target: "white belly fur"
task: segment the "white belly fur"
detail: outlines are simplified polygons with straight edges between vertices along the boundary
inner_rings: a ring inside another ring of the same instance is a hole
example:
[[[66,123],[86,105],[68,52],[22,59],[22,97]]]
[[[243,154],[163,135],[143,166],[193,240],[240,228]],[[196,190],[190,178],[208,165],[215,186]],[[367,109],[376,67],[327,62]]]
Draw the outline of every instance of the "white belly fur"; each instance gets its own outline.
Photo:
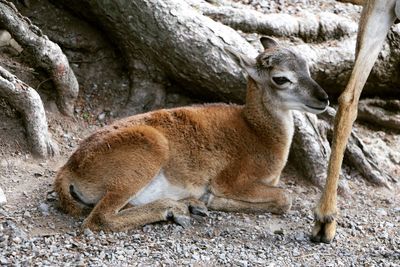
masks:
[[[147,186],[142,189],[135,195],[129,200],[129,203],[137,206],[146,204],[160,199],[164,199],[169,198],[169,199],[178,200],[186,198],[190,196],[189,192],[183,188],[172,184],[168,180],[164,174],[162,170],[160,170],[159,174],[153,178],[151,182]]]

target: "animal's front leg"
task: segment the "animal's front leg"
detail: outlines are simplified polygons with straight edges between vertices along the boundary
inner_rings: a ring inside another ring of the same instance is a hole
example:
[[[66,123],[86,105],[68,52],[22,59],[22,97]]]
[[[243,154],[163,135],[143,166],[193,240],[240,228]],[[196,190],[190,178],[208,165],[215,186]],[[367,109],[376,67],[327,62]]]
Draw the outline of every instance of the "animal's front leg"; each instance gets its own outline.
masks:
[[[207,205],[210,209],[223,211],[238,212],[263,213],[268,212],[276,214],[281,214],[289,210],[291,206],[291,198],[285,189],[269,186],[256,182],[249,185],[245,185],[241,189],[237,189],[229,188],[231,189],[224,188],[224,190],[214,188],[216,193],[210,193],[207,200]]]

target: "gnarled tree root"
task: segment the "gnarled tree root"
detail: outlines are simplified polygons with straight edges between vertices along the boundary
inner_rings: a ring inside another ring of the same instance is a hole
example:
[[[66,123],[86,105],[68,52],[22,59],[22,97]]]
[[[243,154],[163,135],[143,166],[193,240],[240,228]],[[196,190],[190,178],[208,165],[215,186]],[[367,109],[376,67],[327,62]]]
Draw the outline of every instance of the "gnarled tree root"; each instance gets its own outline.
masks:
[[[392,177],[387,173],[379,168],[376,159],[378,158],[370,152],[366,150],[362,142],[355,133],[356,132],[352,131],[345,153],[345,159],[350,165],[355,167],[366,180],[374,184],[390,188],[389,182],[396,182],[397,180],[393,177]],[[327,130],[327,134],[329,139],[331,139],[333,132],[333,122],[336,112],[333,108],[329,108],[327,111],[318,116],[319,118],[326,121],[329,126]]]
[[[385,127],[383,128],[394,130],[400,130],[400,100],[392,100],[370,99],[366,99],[359,102],[358,113],[358,120],[365,121],[371,123],[375,125]]]
[[[66,115],[73,116],[74,103],[78,95],[79,87],[77,80],[71,68],[70,67],[67,59],[58,45],[48,39],[36,26],[31,23],[29,19],[21,15],[12,3],[5,0],[0,0],[0,23],[2,27],[9,31],[15,40],[32,55],[38,65],[48,71],[58,92],[59,96],[58,106],[61,112]]]
[[[330,144],[328,140],[327,130],[329,127],[325,121],[318,120],[317,116],[312,114],[305,113],[297,112],[293,112],[295,128],[296,128],[293,138],[290,160],[303,175],[307,179],[313,184],[322,189],[325,183],[329,156],[331,151]],[[345,179],[340,179],[339,186],[339,192],[344,195],[348,194],[350,191]]]
[[[316,41],[325,41],[333,39],[337,39],[343,37],[348,37],[356,33],[358,28],[357,23],[332,13],[325,12],[317,15],[309,13],[304,13],[303,16],[294,16],[287,14],[265,14],[248,8],[247,6],[237,4],[238,8],[228,4],[224,5],[223,1],[218,2],[219,5],[213,5],[204,1],[186,0],[194,7],[198,9],[205,15],[211,18],[235,29],[250,33],[256,33],[281,37],[298,37],[307,42]]]
[[[293,139],[291,154],[292,163],[296,165],[297,169],[301,171],[306,178],[319,187],[323,186],[325,182],[328,160],[330,153],[330,143],[333,132],[333,122],[336,112],[332,107],[318,116],[319,120],[313,115],[294,112],[294,119],[296,130]],[[363,143],[353,131],[349,140],[345,154],[346,163],[356,168],[361,175],[368,181],[374,184],[390,188],[390,182],[396,182],[396,179],[379,168],[374,155],[365,149]],[[346,194],[348,190],[345,179],[341,179],[339,185],[339,190]]]
[[[27,138],[31,148],[32,153],[41,157],[46,157],[53,156],[58,153],[58,148],[51,138],[49,133],[44,107],[39,94],[32,88],[27,85],[2,67],[0,67],[0,97],[4,98],[15,108],[22,114],[25,124],[27,134]]]

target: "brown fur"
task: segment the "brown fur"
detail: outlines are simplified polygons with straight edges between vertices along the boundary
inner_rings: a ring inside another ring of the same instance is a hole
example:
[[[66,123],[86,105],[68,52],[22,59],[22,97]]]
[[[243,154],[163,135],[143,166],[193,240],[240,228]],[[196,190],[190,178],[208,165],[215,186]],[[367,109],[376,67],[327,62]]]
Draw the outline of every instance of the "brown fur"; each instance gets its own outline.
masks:
[[[84,226],[94,229],[122,230],[157,221],[171,218],[181,224],[186,224],[189,210],[202,213],[206,207],[222,210],[283,213],[291,207],[291,201],[284,189],[276,188],[281,172],[286,162],[293,133],[293,125],[290,111],[280,107],[280,98],[274,94],[270,79],[267,84],[260,84],[249,77],[246,106],[214,104],[155,111],[126,118],[95,133],[83,142],[57,174],[55,188],[60,197],[60,205],[67,212],[74,215],[82,215],[87,208],[83,203],[93,204],[94,208],[84,222]],[[186,196],[176,200],[162,198],[142,205],[130,205],[129,201],[138,196],[155,178],[161,170],[167,179],[168,183],[184,191]],[[303,88],[303,84],[296,87],[302,95],[304,90],[323,90],[314,84],[308,88]],[[292,67],[303,71],[305,63],[299,64]],[[284,51],[290,60],[296,60],[296,56]],[[70,187],[80,199],[82,203],[70,194]],[[266,54],[274,54],[273,50],[266,50]],[[306,69],[304,75],[310,79]]]

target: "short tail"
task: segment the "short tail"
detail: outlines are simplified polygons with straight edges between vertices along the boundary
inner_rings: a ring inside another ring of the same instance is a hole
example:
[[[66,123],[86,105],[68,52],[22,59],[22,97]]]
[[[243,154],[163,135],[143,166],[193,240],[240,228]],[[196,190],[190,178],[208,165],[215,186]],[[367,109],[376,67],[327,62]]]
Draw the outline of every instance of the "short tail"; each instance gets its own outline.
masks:
[[[66,165],[59,170],[55,179],[54,187],[56,192],[58,193],[59,199],[59,204],[61,209],[65,212],[74,216],[79,216],[84,215],[87,211],[89,207],[77,197],[73,189],[73,184],[72,186],[71,179],[73,174]]]

